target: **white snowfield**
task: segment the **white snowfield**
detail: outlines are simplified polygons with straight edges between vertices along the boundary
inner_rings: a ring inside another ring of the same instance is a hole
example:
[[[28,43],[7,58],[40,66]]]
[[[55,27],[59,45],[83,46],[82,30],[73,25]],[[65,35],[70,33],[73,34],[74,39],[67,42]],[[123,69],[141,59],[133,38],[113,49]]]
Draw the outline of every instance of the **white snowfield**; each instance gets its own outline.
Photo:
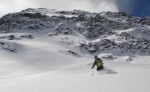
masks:
[[[7,41],[9,40],[2,40],[3,42],[7,42],[14,43],[17,49],[16,53],[10,52],[0,49],[0,92],[150,92],[150,60],[149,62],[150,56],[134,56],[132,61],[129,58],[129,56],[121,56],[114,60],[103,60],[105,69],[104,71],[97,72],[95,67],[92,71],[91,67],[94,60],[92,55],[79,53],[80,56],[74,56],[67,52],[70,48],[71,49],[76,46],[82,39],[82,37],[74,36],[57,36],[55,37],[38,37],[34,39],[29,40],[27,39]],[[79,49],[74,48],[76,51]],[[68,40],[63,40],[68,38]]]

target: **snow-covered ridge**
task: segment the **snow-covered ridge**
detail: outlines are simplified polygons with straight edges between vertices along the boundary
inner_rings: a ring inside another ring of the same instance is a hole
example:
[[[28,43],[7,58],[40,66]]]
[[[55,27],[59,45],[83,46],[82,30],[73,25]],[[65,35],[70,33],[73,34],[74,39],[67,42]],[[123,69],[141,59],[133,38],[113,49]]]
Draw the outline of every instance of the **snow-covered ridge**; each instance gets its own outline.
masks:
[[[69,11],[63,10],[59,11],[61,10],[52,9],[40,8],[37,9],[29,8],[25,10],[20,11],[22,12],[20,13],[39,13],[50,16],[61,16],[62,15],[68,17],[75,17],[81,14],[92,15],[92,13],[86,11],[78,10]]]
[[[39,30],[47,28],[53,28],[60,24],[60,23],[65,25],[66,22],[73,25],[80,24],[78,23],[82,24],[81,26],[77,26],[76,29],[76,31],[82,32],[80,31],[82,30],[84,32],[93,29],[91,30],[106,30],[106,31],[114,29],[127,29],[131,27],[132,25],[118,21],[115,21],[111,20],[104,16],[102,16],[98,13],[91,13],[83,11],[76,10],[72,11],[64,11],[50,10],[41,8],[39,9],[27,9],[22,11],[18,13],[6,14],[8,15],[3,16],[0,20],[0,30],[6,32],[16,30]],[[53,14],[53,16],[48,16],[48,14]],[[72,15],[72,17],[69,17],[65,15]],[[69,25],[65,27],[69,28]],[[88,33],[90,33],[89,31]],[[94,26],[94,29],[93,28]]]

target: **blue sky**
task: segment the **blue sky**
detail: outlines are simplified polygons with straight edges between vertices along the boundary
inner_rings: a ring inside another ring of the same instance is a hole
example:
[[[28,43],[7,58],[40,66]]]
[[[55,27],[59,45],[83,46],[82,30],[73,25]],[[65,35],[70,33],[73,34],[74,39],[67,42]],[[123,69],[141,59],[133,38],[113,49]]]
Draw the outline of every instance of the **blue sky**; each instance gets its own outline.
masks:
[[[118,0],[117,4],[119,7],[119,11],[124,11],[128,12],[133,15],[138,16],[150,16],[150,0],[132,0],[125,4],[124,3],[122,0],[118,1],[120,0]]]
[[[0,0],[0,16],[1,16],[8,13],[14,12],[18,12],[25,9],[30,8],[43,8],[54,9],[65,10],[69,10],[78,9],[87,11],[96,12],[110,11],[114,12],[123,11],[132,14],[130,15],[139,16],[150,16],[150,0]]]

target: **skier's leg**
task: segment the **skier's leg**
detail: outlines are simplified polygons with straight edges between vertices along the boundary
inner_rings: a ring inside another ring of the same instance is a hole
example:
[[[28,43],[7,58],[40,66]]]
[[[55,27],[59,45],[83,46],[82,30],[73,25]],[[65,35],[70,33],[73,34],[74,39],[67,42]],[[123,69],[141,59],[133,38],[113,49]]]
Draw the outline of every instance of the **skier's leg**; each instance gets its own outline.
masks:
[[[104,67],[102,66],[100,67],[98,67],[97,70],[98,71],[102,70]]]

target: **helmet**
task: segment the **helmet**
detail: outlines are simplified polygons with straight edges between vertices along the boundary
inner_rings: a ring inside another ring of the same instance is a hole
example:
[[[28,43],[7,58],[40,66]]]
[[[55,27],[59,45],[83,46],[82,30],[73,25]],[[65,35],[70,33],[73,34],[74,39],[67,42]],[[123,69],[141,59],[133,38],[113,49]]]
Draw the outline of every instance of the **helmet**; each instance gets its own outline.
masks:
[[[99,57],[95,56],[93,57],[96,59]]]

